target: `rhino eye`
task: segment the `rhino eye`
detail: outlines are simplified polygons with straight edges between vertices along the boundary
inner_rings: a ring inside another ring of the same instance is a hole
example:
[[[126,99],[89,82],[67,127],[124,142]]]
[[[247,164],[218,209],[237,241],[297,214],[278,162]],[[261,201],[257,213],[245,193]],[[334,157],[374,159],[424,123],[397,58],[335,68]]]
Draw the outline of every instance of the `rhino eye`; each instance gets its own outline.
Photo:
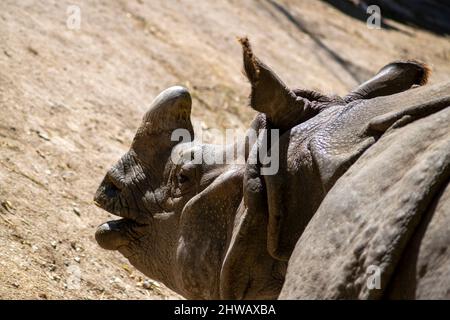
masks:
[[[179,184],[183,184],[187,182],[188,182],[189,178],[186,174],[182,173],[179,173],[177,177],[178,182]]]
[[[185,164],[178,172],[175,177],[176,183],[176,184],[181,191],[182,192],[188,191],[192,186],[192,184],[195,180],[196,174],[196,166],[191,164]]]

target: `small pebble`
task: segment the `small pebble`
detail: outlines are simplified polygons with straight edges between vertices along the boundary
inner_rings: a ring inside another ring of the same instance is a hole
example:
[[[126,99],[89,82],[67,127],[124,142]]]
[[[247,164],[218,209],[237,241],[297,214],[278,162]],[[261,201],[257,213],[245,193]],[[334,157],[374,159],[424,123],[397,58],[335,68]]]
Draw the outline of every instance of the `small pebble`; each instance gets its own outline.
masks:
[[[44,293],[39,293],[38,297],[42,299],[48,299],[47,295]]]
[[[10,212],[13,208],[13,207],[10,201],[6,200],[4,201],[2,201],[1,204],[4,209]]]
[[[78,256],[73,259],[78,263],[79,263],[81,259],[80,260],[80,256],[79,258]]]
[[[79,252],[83,250],[83,248],[78,244],[74,241],[72,241],[71,244],[71,248],[77,252]]]
[[[147,290],[160,288],[160,285],[156,282],[152,280],[148,279],[147,279],[140,283],[142,283],[142,287]]]
[[[120,282],[120,279],[117,277],[113,277],[110,281],[109,279],[109,283],[111,283],[111,284]]]
[[[43,132],[37,131],[38,136],[43,139],[47,141],[50,141],[50,139],[47,134]]]
[[[80,210],[78,208],[74,207],[73,210],[74,213],[78,216],[82,215],[81,214]]]
[[[54,275],[50,277],[52,279],[50,280],[59,281],[61,279],[58,275]]]
[[[152,285],[150,281],[146,280],[142,283],[142,286],[143,288],[148,290],[152,289]]]

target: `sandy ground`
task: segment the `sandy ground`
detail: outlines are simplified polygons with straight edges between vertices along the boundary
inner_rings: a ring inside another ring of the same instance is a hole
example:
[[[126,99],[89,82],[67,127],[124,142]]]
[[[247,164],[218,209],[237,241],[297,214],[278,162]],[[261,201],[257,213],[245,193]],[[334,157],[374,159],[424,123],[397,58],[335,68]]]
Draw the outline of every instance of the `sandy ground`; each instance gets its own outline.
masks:
[[[144,112],[155,95],[168,86],[179,84],[187,86],[193,94],[193,117],[211,141],[218,140],[211,128],[245,128],[254,114],[247,106],[248,85],[242,73],[240,49],[235,37],[248,35],[257,54],[277,71],[289,85],[343,94],[390,61],[403,58],[415,58],[429,63],[434,69],[431,83],[450,79],[450,40],[392,22],[400,30],[371,30],[362,22],[345,15],[323,2],[314,0],[294,1],[267,0],[191,1],[162,0],[158,1],[19,1],[1,0],[0,5],[0,299],[154,299],[181,298],[164,287],[148,279],[133,268],[117,253],[104,251],[97,246],[93,237],[96,226],[112,217],[92,205],[92,197],[105,172],[127,149]],[[73,31],[66,26],[67,8],[72,3],[81,8],[81,28]]]

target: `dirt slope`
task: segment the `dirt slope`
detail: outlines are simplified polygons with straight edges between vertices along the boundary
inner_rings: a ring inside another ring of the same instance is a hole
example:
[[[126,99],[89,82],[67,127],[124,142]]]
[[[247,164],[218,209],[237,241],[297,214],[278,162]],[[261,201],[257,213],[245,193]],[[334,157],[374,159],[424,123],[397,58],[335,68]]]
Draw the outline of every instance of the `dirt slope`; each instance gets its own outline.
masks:
[[[93,238],[95,227],[111,217],[92,205],[93,194],[106,171],[127,148],[146,107],[159,91],[171,85],[182,84],[191,90],[194,98],[193,117],[207,133],[213,128],[246,128],[253,114],[246,106],[249,88],[241,71],[241,58],[236,36],[249,35],[256,53],[277,71],[289,85],[343,94],[388,62],[400,58],[416,58],[431,64],[434,70],[431,82],[448,80],[450,75],[450,43],[447,39],[394,22],[395,30],[369,30],[363,23],[320,1],[255,1],[178,1],[174,0],[148,1],[24,1],[2,0],[0,4],[0,298],[85,299],[107,298],[112,299],[174,298],[178,296],[134,270],[119,254],[100,250]],[[75,2],[81,7],[81,30],[71,30],[66,27],[67,6]],[[78,271],[82,278],[78,288],[75,283]],[[209,140],[217,140],[216,136],[208,134]]]

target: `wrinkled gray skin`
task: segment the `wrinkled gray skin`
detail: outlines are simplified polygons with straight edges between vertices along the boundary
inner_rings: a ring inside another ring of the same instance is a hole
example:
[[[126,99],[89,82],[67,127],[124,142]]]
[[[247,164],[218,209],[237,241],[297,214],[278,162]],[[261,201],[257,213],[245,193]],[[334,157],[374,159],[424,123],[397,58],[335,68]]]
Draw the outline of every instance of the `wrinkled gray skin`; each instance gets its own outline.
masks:
[[[299,289],[320,279],[322,270],[328,267],[320,264],[323,258],[311,247],[299,253],[299,243],[316,244],[326,252],[331,239],[336,239],[343,255],[327,254],[328,263],[334,263],[352,248],[346,246],[347,239],[327,234],[326,230],[340,230],[338,225],[321,223],[333,215],[333,209],[318,209],[328,194],[338,180],[361,156],[366,154],[393,125],[411,127],[415,122],[449,106],[449,84],[428,89],[415,88],[426,83],[428,71],[424,65],[411,61],[390,63],[378,74],[345,97],[329,96],[306,90],[291,90],[265,65],[254,56],[247,39],[243,39],[244,68],[251,85],[250,106],[260,112],[251,125],[255,129],[280,129],[280,168],[277,174],[265,177],[260,174],[261,163],[248,161],[257,157],[257,144],[247,144],[245,164],[192,164],[192,154],[198,152],[208,155],[223,154],[225,149],[234,147],[170,141],[173,130],[182,128],[194,135],[190,119],[191,99],[187,89],[180,87],[168,88],[157,97],[146,114],[129,150],[107,173],[95,196],[97,206],[123,218],[101,224],[96,233],[96,241],[105,249],[118,250],[140,271],[186,297],[194,299],[276,299],[282,289],[289,258],[295,249],[281,298],[357,297],[370,298],[374,296],[341,290],[355,280],[349,276],[342,281],[331,282],[337,289],[309,291]],[[398,277],[390,285],[391,297],[396,297],[395,281],[401,284],[403,273],[396,267],[403,251],[415,251],[420,244],[410,245],[411,249],[405,249],[407,242],[419,223],[421,208],[431,201],[422,201],[420,206],[411,205],[409,212],[415,223],[405,224],[391,230],[403,236],[400,246],[395,243],[389,253],[395,252],[395,263],[385,262],[390,272],[388,278]],[[424,198],[430,199],[448,183],[447,171],[437,168],[434,174],[433,186]],[[351,211],[351,206],[334,198],[333,206]],[[171,162],[171,152],[182,156],[178,162]],[[352,224],[358,218],[349,221],[336,219],[337,223]],[[387,296],[388,289],[383,288],[376,297]],[[374,228],[383,221],[373,217]],[[369,183],[365,187],[370,196],[371,181],[363,180]],[[350,273],[347,268],[340,273],[336,277]],[[309,237],[306,242],[302,235],[304,231]],[[315,234],[326,234],[317,240]],[[310,221],[313,227],[305,229]],[[301,269],[303,259],[307,266]],[[419,291],[417,286],[409,290]],[[358,232],[358,226],[351,232]]]

